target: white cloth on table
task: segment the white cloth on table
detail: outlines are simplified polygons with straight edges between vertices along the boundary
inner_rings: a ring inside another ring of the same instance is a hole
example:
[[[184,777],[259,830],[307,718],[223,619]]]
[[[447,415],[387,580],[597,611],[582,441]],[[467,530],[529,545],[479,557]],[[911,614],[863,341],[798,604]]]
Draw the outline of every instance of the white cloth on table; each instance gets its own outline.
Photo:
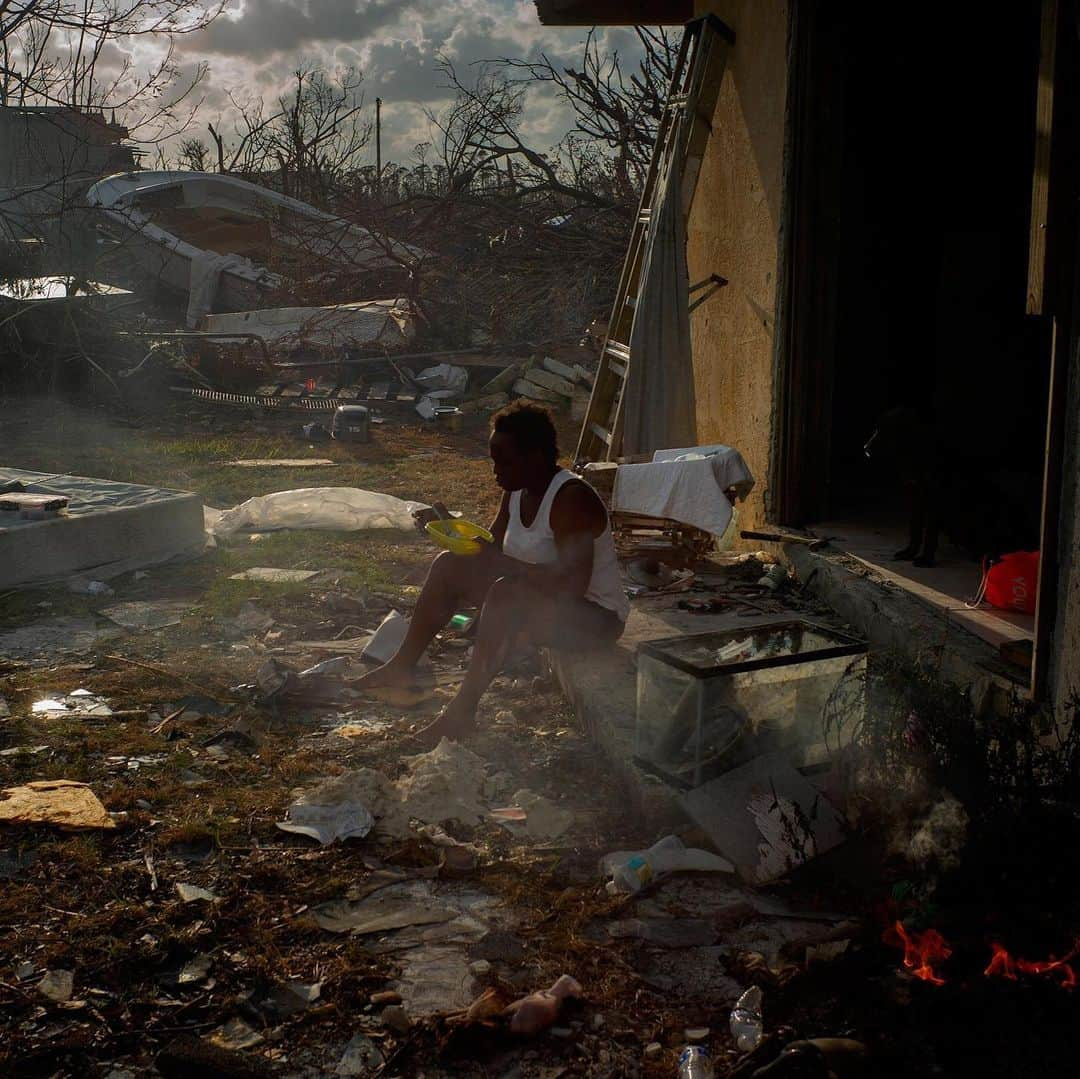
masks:
[[[755,481],[739,451],[725,446],[708,446],[657,451],[651,463],[620,465],[616,473],[612,502],[613,511],[670,519],[722,536],[731,519],[732,506],[724,492],[734,487],[738,497],[745,498]]]

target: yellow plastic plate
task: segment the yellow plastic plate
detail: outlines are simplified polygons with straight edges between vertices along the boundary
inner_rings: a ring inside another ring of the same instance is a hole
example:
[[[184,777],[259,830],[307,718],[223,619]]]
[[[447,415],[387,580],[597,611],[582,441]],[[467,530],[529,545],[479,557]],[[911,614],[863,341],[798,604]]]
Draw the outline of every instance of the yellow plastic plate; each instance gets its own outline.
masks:
[[[455,554],[462,555],[475,555],[481,552],[481,542],[492,543],[494,538],[488,530],[474,523],[461,519],[431,521],[426,526],[426,530],[439,546]]]

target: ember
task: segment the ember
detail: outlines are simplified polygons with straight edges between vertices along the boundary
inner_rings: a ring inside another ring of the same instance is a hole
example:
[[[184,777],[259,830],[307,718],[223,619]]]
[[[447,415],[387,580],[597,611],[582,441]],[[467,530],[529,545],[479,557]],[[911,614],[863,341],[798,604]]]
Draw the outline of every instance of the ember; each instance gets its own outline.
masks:
[[[1015,958],[1000,944],[995,942],[991,945],[993,953],[991,960],[983,973],[990,977],[1002,977],[1017,981],[1020,974],[1050,974],[1059,977],[1064,988],[1074,988],[1077,982],[1076,975],[1070,964],[1080,951],[1080,944],[1076,945],[1063,959],[1050,959],[1046,961],[1034,962],[1020,958]]]
[[[936,985],[944,985],[944,980],[935,973],[932,964],[943,961],[951,955],[952,951],[940,933],[934,929],[929,929],[921,933],[915,932],[908,932],[901,921],[897,920],[892,929],[886,930],[883,938],[886,943],[904,947],[904,965],[916,977]]]

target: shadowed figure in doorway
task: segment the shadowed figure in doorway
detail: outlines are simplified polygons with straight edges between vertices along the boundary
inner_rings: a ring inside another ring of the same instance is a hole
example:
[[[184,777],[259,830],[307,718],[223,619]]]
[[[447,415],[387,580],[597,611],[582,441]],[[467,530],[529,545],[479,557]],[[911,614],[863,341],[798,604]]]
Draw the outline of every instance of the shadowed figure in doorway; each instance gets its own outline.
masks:
[[[485,690],[516,650],[529,645],[576,651],[612,644],[621,636],[629,607],[621,580],[606,508],[594,490],[573,473],[559,468],[556,432],[549,411],[534,404],[519,401],[493,416],[489,448],[496,484],[504,490],[499,511],[490,529],[494,540],[474,556],[441,553],[432,564],[401,647],[392,659],[353,684],[360,690],[412,684],[416,665],[434,637],[461,608],[480,607],[473,657],[458,694],[420,735],[426,741],[466,736],[475,728],[477,707]]]

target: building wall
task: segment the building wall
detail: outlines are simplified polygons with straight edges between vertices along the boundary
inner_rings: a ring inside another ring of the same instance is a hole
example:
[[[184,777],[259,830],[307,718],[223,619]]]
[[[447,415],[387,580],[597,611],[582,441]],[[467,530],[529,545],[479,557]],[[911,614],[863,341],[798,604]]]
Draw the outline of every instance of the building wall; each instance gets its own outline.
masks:
[[[742,528],[763,523],[763,498],[768,485],[773,402],[773,342],[783,161],[787,67],[788,0],[696,0],[696,14],[715,13],[735,31],[736,44],[731,50],[713,122],[713,128],[689,220],[688,257],[691,284],[717,272],[730,283],[702,303],[691,315],[698,441],[703,444],[722,442],[741,450],[755,476],[756,488],[740,511]]]
[[[1068,384],[1059,543],[1057,552],[1059,577],[1058,605],[1051,660],[1049,695],[1063,719],[1074,697],[1080,698],[1080,335],[1072,343]]]

